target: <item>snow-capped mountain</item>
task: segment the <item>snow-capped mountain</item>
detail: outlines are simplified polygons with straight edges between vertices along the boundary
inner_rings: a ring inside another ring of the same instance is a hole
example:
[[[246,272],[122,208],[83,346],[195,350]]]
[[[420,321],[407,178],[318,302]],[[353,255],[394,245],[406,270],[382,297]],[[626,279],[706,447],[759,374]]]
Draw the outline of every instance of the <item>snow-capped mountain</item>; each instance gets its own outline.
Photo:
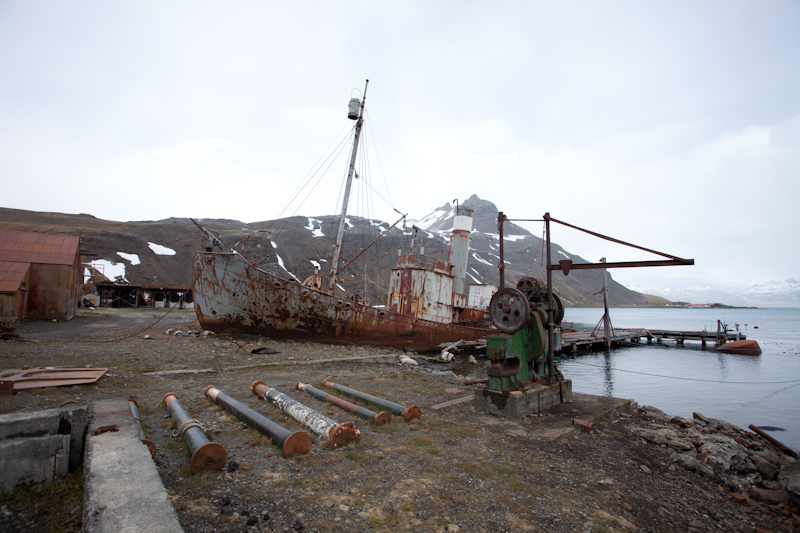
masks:
[[[796,307],[800,306],[800,282],[794,279],[790,279],[783,281],[771,281],[760,283],[740,292],[751,299],[763,302],[768,302],[774,304],[787,304],[779,306]],[[776,307],[779,305],[771,305]]]
[[[736,292],[727,291],[711,286],[692,287],[677,289],[665,287],[649,286],[629,286],[628,288],[637,292],[659,296],[675,302],[686,302],[695,304],[710,303],[719,303],[732,306],[751,307],[800,307],[800,282],[793,279],[782,281],[771,281],[757,284],[747,289]]]
[[[629,289],[646,294],[649,294],[662,297],[674,302],[686,302],[694,304],[713,303],[719,303],[727,305],[744,307],[755,306],[753,300],[741,294],[727,291],[711,286],[702,286],[683,288],[678,289],[666,287],[650,286],[628,286]]]

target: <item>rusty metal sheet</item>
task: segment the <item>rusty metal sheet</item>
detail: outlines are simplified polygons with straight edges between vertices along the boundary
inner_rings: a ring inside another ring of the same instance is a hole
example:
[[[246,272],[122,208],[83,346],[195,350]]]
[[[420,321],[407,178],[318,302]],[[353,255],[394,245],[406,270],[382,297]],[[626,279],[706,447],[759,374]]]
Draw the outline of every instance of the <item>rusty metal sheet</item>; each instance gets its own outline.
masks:
[[[30,267],[30,263],[24,262],[16,262],[0,261],[0,292],[16,292],[19,288],[24,279],[27,272]]]
[[[35,368],[31,369],[16,369],[0,371],[0,389],[8,389],[8,383],[12,384],[11,388],[15,392],[25,389],[84,384],[94,383],[106,372],[108,368]]]
[[[0,261],[6,261],[49,264],[72,265],[79,250],[79,236],[56,234],[49,234],[15,231],[0,231]]]
[[[483,338],[492,331],[491,326],[479,327],[441,323],[408,316],[385,309],[373,307],[320,292],[293,281],[286,280],[248,264],[239,254],[206,252],[199,252],[194,255],[193,270],[193,294],[196,314],[202,327],[217,333],[240,333],[260,335],[276,339],[299,339],[324,343],[381,346],[397,348],[411,347],[419,351],[434,351],[440,343]]]

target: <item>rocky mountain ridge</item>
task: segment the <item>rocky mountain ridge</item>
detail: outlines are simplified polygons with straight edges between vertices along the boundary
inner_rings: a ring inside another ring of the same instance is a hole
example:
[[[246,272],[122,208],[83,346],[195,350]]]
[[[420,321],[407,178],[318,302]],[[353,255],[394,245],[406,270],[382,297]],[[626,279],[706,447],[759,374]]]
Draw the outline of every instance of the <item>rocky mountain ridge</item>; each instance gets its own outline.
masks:
[[[194,252],[203,250],[207,240],[190,219],[174,217],[158,221],[119,222],[102,220],[86,214],[47,213],[0,208],[0,229],[80,235],[85,261],[100,260],[125,265],[125,278],[135,286],[191,287],[191,265]],[[333,239],[338,223],[337,216],[296,216],[277,220],[249,223],[227,219],[196,219],[205,227],[220,237],[227,249],[234,248],[250,259],[260,262],[260,267],[288,279],[302,280],[313,274],[317,266],[323,274],[328,272]],[[342,273],[340,287],[345,294],[359,293],[373,304],[384,304],[387,296],[389,272],[396,264],[398,253],[409,249],[413,223],[424,230],[417,243],[425,246],[426,254],[445,260],[448,256],[454,206],[446,204],[426,217],[395,227]],[[467,285],[498,283],[498,238],[496,230],[497,208],[493,203],[473,195],[462,203],[474,209],[474,230],[471,236]],[[505,232],[506,284],[513,287],[518,279],[527,276],[545,277],[542,261],[542,239],[511,223],[506,223]],[[579,270],[564,276],[561,272],[554,273],[554,286],[566,306],[602,306],[602,270]],[[347,221],[342,257],[347,262],[391,225],[384,221],[351,216]],[[609,296],[612,306],[662,305],[667,301],[645,296],[622,286],[609,275]],[[576,262],[587,262],[553,242],[552,247],[553,260],[568,258]],[[152,243],[175,251],[175,255],[162,255],[154,251]]]

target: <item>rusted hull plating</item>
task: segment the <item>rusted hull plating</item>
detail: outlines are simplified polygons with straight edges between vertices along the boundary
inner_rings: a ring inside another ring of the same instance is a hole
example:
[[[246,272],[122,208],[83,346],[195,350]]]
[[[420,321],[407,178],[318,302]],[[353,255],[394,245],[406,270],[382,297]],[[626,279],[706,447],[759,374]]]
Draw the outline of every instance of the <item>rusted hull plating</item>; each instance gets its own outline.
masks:
[[[762,352],[757,342],[753,340],[740,340],[726,343],[716,347],[716,351],[724,353],[743,355],[759,356]]]
[[[197,317],[203,328],[218,333],[240,333],[266,336],[275,339],[298,339],[331,344],[349,344],[391,347],[399,349],[410,346],[417,351],[434,351],[441,343],[484,338],[491,329],[433,322],[391,312],[323,293],[295,282],[280,278],[250,265],[239,254],[227,253],[197,252],[194,257],[193,270],[193,293]]]
[[[308,427],[315,433],[329,440],[331,447],[336,448],[345,445],[352,439],[360,439],[360,430],[351,421],[340,424],[282,393],[267,386],[263,381],[256,381],[251,386],[251,391],[258,396],[279,407],[281,411],[291,416]]]

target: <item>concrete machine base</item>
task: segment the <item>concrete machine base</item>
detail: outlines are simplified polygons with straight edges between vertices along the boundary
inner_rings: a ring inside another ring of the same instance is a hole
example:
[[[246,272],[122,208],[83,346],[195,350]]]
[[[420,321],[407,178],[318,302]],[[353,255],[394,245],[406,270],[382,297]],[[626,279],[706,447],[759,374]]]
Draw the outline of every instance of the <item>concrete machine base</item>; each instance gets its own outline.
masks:
[[[519,419],[532,414],[538,414],[549,409],[555,405],[572,402],[572,380],[565,380],[554,384],[540,384],[523,391],[516,391],[506,394],[490,390],[485,387],[477,389],[474,396],[474,406],[477,411],[508,418]]]

